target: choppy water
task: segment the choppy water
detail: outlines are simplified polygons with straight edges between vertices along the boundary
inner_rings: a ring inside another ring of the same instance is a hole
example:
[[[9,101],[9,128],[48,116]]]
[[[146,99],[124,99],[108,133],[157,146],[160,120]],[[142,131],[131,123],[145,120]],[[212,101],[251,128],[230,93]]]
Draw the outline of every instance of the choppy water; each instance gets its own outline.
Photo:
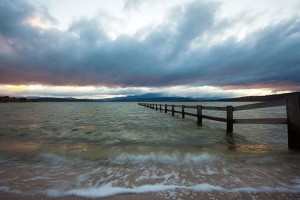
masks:
[[[23,194],[39,193],[54,196],[76,195],[86,197],[104,197],[124,193],[159,192],[166,197],[176,197],[197,191],[217,191],[237,193],[241,191],[260,192],[284,192],[299,193],[300,187],[300,156],[298,152],[289,151],[287,147],[287,129],[285,125],[234,125],[234,132],[230,135],[226,134],[226,123],[203,120],[203,127],[197,126],[196,119],[187,117],[183,119],[178,116],[174,116],[139,106],[135,103],[27,103],[21,104],[0,104],[0,191],[5,192]],[[276,117],[285,117],[285,107],[278,107],[251,111],[242,111],[235,114],[235,118]],[[205,111],[204,115],[225,116],[225,112]],[[241,103],[201,103],[208,105],[235,105]],[[177,189],[183,190],[185,194],[173,193]],[[183,103],[188,104],[195,105],[195,103]]]

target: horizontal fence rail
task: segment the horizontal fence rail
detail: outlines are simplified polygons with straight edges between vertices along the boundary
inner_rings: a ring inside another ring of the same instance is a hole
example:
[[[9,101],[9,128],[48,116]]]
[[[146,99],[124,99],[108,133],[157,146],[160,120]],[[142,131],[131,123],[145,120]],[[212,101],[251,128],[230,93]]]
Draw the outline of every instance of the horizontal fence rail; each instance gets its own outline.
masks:
[[[202,126],[202,119],[205,119],[227,123],[227,131],[232,132],[233,130],[233,124],[288,124],[288,143],[290,148],[300,149],[300,95],[294,95],[286,98],[286,100],[281,100],[264,102],[238,106],[233,107],[233,106],[220,107],[216,106],[206,106],[198,105],[194,106],[186,105],[176,105],[160,104],[142,103],[138,103],[138,105],[157,110],[162,111],[166,113],[170,112],[174,115],[179,113],[183,119],[186,115],[189,116],[196,117],[198,125]],[[279,106],[286,106],[287,114],[287,118],[266,118],[244,119],[233,119],[233,112],[236,111],[248,110],[266,108],[275,107]],[[203,110],[207,110],[222,111],[226,112],[226,118],[204,115],[202,113]],[[197,113],[186,112],[186,109],[195,109]]]
[[[280,101],[265,102],[261,103],[257,103],[245,105],[233,107],[233,106],[220,107],[214,106],[205,106],[199,105],[195,106],[177,105],[159,104],[139,103],[139,105],[158,110],[157,108],[160,108],[160,111],[171,112],[174,116],[174,113],[180,114],[184,117],[186,115],[196,117],[201,120],[201,118],[217,121],[223,122],[227,122],[231,120],[234,125],[234,123],[241,124],[287,124],[287,118],[268,118],[246,119],[228,119],[234,117],[231,117],[231,112],[236,111],[255,109],[272,107],[283,106],[285,105],[285,101],[280,100]],[[226,111],[227,113],[227,118],[223,118],[219,117],[211,116],[200,114],[199,110],[207,110],[222,111]],[[197,114],[188,112],[187,113],[185,109],[197,109]],[[179,111],[178,108],[182,108]]]

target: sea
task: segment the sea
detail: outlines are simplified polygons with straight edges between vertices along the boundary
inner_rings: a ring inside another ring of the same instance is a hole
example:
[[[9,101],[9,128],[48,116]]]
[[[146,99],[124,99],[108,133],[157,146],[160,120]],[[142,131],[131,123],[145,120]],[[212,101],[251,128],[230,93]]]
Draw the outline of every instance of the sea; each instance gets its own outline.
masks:
[[[81,102],[69,103],[0,103],[0,192],[24,195],[38,194],[54,197],[74,196],[92,198],[109,197],[122,194],[137,194],[154,193],[168,199],[178,199],[183,196],[201,192],[220,192],[236,194],[240,192],[261,193],[300,193],[300,152],[288,150],[287,125],[242,125],[234,124],[232,133],[226,133],[226,123],[203,119],[203,126],[197,125],[196,118],[187,116],[183,119],[180,114],[174,115],[139,106],[137,102]],[[235,112],[233,118],[251,118],[286,117],[285,107],[269,108]],[[250,103],[226,102],[172,102],[166,104],[183,105],[199,105],[222,106],[231,105],[236,106]],[[202,114],[220,117],[225,117],[226,113],[222,111],[212,111],[204,110]],[[196,112],[191,109],[186,112]]]

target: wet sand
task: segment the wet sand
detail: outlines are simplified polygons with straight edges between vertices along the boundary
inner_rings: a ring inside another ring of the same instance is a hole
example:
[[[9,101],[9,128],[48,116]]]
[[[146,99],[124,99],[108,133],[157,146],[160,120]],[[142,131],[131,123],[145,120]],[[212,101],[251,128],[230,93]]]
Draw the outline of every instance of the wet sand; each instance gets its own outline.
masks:
[[[12,194],[0,192],[0,199],[15,200],[96,200],[103,200],[101,199],[110,200],[137,200],[141,199],[146,200],[162,200],[169,199],[167,200],[174,199],[179,200],[179,199],[183,200],[194,199],[209,199],[213,200],[220,199],[240,199],[247,200],[260,199],[267,200],[271,199],[278,200],[287,200],[300,199],[300,193],[282,193],[278,192],[274,193],[263,193],[241,192],[228,193],[220,192],[193,192],[187,191],[185,195],[183,195],[184,192],[174,190],[176,191],[171,191],[173,195],[168,192],[153,193],[139,194],[125,194],[108,197],[102,198],[88,198],[71,196],[61,197],[49,197],[44,195],[36,194],[28,195]],[[176,193],[181,194],[176,196]]]

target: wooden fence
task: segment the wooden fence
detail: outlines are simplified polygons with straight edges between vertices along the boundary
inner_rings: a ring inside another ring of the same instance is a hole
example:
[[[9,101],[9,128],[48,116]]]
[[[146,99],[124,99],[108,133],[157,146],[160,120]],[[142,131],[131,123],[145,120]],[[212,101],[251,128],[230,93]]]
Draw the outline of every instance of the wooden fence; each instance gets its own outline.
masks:
[[[180,114],[183,119],[186,115],[196,117],[198,125],[202,126],[202,119],[205,119],[223,122],[227,123],[227,131],[232,132],[233,130],[233,124],[287,124],[288,130],[288,144],[289,148],[294,149],[300,149],[300,95],[292,95],[294,96],[289,96],[284,100],[271,101],[238,106],[233,107],[233,106],[220,107],[214,106],[206,106],[198,105],[194,106],[178,105],[157,104],[145,103],[138,103],[138,105],[142,106],[159,111],[170,112],[174,115],[175,113]],[[279,106],[286,106],[287,118],[266,118],[244,119],[233,119],[233,111],[249,110],[262,108],[275,107]],[[202,113],[203,110],[209,110],[222,111],[226,112],[226,118],[204,115]],[[196,113],[185,112],[187,111],[184,109],[196,109]]]

